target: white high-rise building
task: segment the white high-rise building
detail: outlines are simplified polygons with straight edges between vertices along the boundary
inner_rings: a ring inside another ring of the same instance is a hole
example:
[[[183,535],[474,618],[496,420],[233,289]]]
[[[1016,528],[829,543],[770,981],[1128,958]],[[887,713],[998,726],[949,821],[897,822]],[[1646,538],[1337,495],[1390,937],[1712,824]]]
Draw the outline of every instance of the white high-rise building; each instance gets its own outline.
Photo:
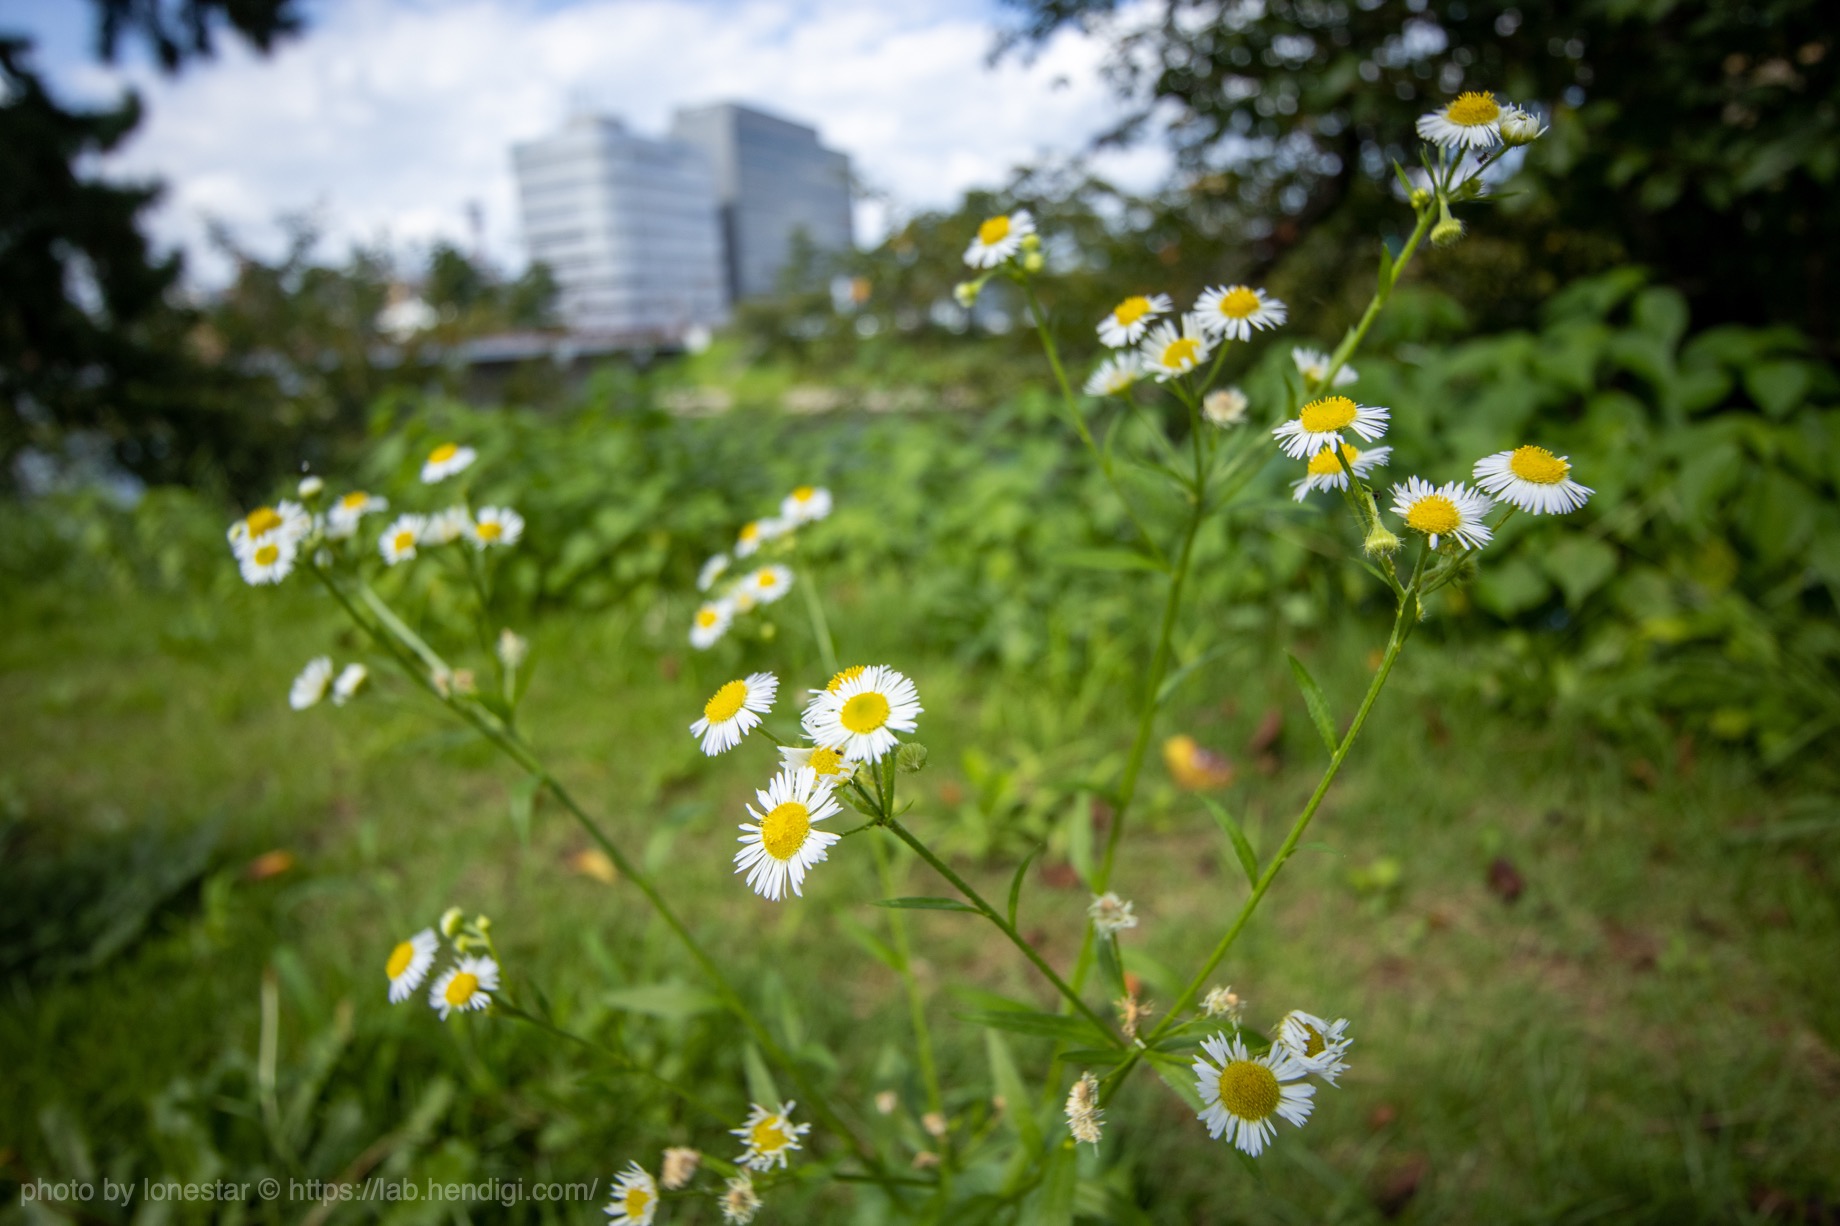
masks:
[[[515,146],[513,152],[525,236],[531,261],[547,263],[559,286],[559,314],[571,329],[587,332],[653,334],[664,340],[678,340],[692,328],[724,322],[728,300],[715,178],[705,153],[677,140],[651,140],[627,132],[617,120],[584,116],[573,119],[561,134]]]

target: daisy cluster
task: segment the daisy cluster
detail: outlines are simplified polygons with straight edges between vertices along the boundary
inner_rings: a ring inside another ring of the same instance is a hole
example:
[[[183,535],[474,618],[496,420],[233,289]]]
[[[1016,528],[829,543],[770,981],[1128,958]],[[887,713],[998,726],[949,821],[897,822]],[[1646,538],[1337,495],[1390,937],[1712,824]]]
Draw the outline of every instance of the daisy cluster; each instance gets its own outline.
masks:
[[[1232,1032],[1221,1031],[1201,1041],[1202,1054],[1196,1056],[1191,1067],[1202,1108],[1198,1115],[1213,1139],[1224,1139],[1256,1158],[1275,1137],[1277,1120],[1301,1127],[1311,1114],[1316,1087],[1308,1082],[1313,1077],[1332,1087],[1349,1065],[1342,1059],[1351,1044],[1347,1019],[1330,1020],[1295,1010],[1280,1020],[1275,1036],[1263,1051],[1254,1051],[1236,1025]]]
[[[1534,113],[1499,99],[1488,91],[1464,91],[1446,105],[1417,119],[1416,131],[1428,145],[1421,155],[1422,170],[1409,173],[1396,167],[1396,172],[1415,209],[1428,209],[1435,201],[1439,217],[1429,234],[1434,245],[1445,246],[1461,238],[1465,227],[1449,213],[1451,202],[1477,199],[1485,191],[1480,173],[1510,149],[1537,141],[1548,130]]]
[[[1162,383],[1197,370],[1226,342],[1251,340],[1255,332],[1275,328],[1287,322],[1287,305],[1260,288],[1237,284],[1212,287],[1201,294],[1190,310],[1176,317],[1172,299],[1166,294],[1133,295],[1120,302],[1097,325],[1098,339],[1113,352],[1096,368],[1085,384],[1085,391],[1092,396],[1121,396],[1146,377]],[[1207,414],[1217,424],[1231,424],[1236,415],[1229,399]]]
[[[817,825],[840,812],[840,793],[859,809],[871,804],[865,785],[858,781],[858,768],[879,765],[902,746],[897,733],[914,733],[922,709],[913,681],[890,667],[875,665],[841,669],[823,688],[810,691],[801,718],[805,744],[780,744],[781,767],[746,809],[752,821],[742,823],[735,872],[746,873],[749,886],[770,901],[801,893],[807,871],[824,860],[840,836]],[[771,712],[779,692],[779,681],[772,673],[756,673],[723,684],[705,703],[702,716],[688,727],[706,755],[715,756],[735,748]]]
[[[733,1160],[738,1170],[724,1181],[720,1193],[708,1192],[715,1197],[724,1222],[740,1226],[753,1221],[762,1204],[751,1174],[787,1168],[789,1154],[802,1149],[801,1139],[812,1129],[809,1123],[794,1123],[791,1117],[796,1105],[788,1100],[773,1107],[750,1103],[750,1112],[740,1127],[729,1131],[743,1142],[743,1151]],[[637,1162],[631,1162],[613,1182],[612,1196],[604,1211],[612,1226],[652,1226],[663,1192],[676,1192],[690,1187],[702,1163],[703,1155],[695,1149],[678,1147],[664,1150],[657,1179]]]
[[[365,518],[388,511],[389,499],[357,488],[328,500],[324,479],[310,475],[298,484],[299,501],[286,499],[256,508],[232,523],[226,537],[246,583],[256,586],[279,583],[291,573],[304,550],[328,563],[343,545],[357,538]],[[394,566],[412,559],[424,550],[463,541],[481,552],[512,546],[521,538],[526,523],[512,508],[488,506],[474,511],[463,501],[434,513],[401,513],[380,532],[375,546],[386,565]],[[421,483],[432,486],[468,469],[477,458],[474,449],[449,442],[436,446],[420,468]]]
[[[833,508],[830,490],[807,485],[796,488],[782,500],[777,516],[750,521],[741,528],[731,552],[719,553],[709,558],[698,573],[697,588],[706,595],[693,616],[688,640],[694,649],[707,650],[726,635],[739,617],[784,597],[796,579],[789,566],[768,560],[769,556],[789,554],[798,528],[827,518]],[[735,564],[746,560],[746,570]]]
[[[451,1013],[486,1010],[500,987],[500,969],[489,933],[491,923],[482,915],[468,922],[458,908],[450,908],[435,926],[425,928],[395,946],[385,963],[389,1000],[394,1004],[407,1000],[420,989],[445,951],[446,966],[434,977],[427,996],[428,1004],[445,1020]]]

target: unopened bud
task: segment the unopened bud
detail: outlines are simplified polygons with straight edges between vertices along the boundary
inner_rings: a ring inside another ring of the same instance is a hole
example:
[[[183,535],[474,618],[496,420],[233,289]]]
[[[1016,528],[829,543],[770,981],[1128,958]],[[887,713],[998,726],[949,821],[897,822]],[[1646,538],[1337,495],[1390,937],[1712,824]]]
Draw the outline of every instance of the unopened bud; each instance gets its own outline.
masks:
[[[1416,210],[1422,210],[1428,208],[1434,198],[1432,192],[1426,188],[1420,187],[1412,190],[1409,197],[1410,204]]]
[[[453,939],[459,931],[464,921],[464,915],[461,909],[457,907],[449,907],[442,915],[439,921],[439,928],[443,936],[449,939]]]
[[[901,773],[916,774],[925,767],[929,754],[926,746],[918,743],[906,743],[901,745],[897,752],[896,763],[897,768]]]
[[[975,306],[981,292],[982,280],[962,282],[956,284],[953,290],[954,299],[960,307],[968,310]]]
[[[1447,216],[1431,228],[1430,237],[1433,245],[1440,248],[1452,245],[1463,236],[1465,228],[1461,220]]]
[[[1541,124],[1537,116],[1519,108],[1509,108],[1501,118],[1499,126],[1502,139],[1507,146],[1514,147],[1530,144],[1543,136],[1548,129]]]
[[[1030,273],[1039,273],[1045,267],[1045,259],[1039,251],[1029,251],[1024,256],[1022,262],[1023,268]]]
[[[299,483],[298,490],[299,495],[303,500],[310,501],[318,497],[324,488],[324,481],[316,475],[310,475],[303,478]]]
[[[1039,233],[1030,233],[1022,238],[1020,246],[1024,252],[1034,252],[1040,250],[1041,242]]]
[[[1368,555],[1377,557],[1390,556],[1401,548],[1401,540],[1382,523],[1376,520],[1365,538],[1363,548]]]

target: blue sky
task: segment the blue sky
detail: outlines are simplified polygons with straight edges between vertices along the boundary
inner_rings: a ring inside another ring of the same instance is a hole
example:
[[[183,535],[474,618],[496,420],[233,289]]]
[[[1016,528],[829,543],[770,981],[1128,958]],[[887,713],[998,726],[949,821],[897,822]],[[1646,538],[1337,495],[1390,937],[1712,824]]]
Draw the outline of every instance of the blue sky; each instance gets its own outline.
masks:
[[[876,5],[850,0],[317,0],[308,32],[266,61],[225,39],[218,58],[167,79],[138,56],[106,69],[93,58],[90,5],[79,0],[0,0],[0,29],[24,30],[41,40],[41,67],[64,98],[107,99],[132,84],[149,106],[144,126],[104,168],[123,177],[158,176],[169,185],[153,224],[158,240],[186,248],[194,274],[208,283],[224,272],[202,241],[208,219],[222,220],[248,245],[273,249],[280,213],[315,212],[335,251],[352,241],[385,242],[404,252],[443,237],[469,242],[468,205],[483,213],[485,252],[508,270],[523,263],[509,159],[510,144],[554,130],[577,103],[621,117],[640,132],[661,133],[676,106],[742,100],[817,126],[827,143],[850,154],[858,175],[893,202],[858,207],[859,238],[873,238],[904,211],[952,203],[967,187],[999,184],[1012,166],[1039,156],[1076,152],[1117,116],[1118,106],[1098,74],[1103,45],[1068,33],[1027,64],[1012,56],[993,69],[986,64],[1002,10],[984,0],[945,0],[923,5]],[[1150,187],[1166,169],[1162,154],[1149,149],[1107,156],[1101,168],[1131,186]]]

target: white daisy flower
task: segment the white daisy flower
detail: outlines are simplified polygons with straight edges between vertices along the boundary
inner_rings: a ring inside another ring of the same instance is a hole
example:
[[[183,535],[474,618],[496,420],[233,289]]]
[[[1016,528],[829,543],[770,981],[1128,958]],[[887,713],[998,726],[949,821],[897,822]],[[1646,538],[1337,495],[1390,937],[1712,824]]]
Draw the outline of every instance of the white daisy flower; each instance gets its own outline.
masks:
[[[237,557],[243,579],[250,585],[277,584],[292,571],[298,552],[298,545],[282,533],[271,533],[260,541],[251,544]]]
[[[913,681],[889,667],[877,665],[836,683],[836,687],[815,696],[804,712],[803,725],[813,743],[842,751],[849,757],[860,762],[877,762],[897,745],[895,732],[913,733],[917,716],[923,712]]]
[[[474,1011],[486,1009],[491,1002],[491,993],[499,988],[499,967],[491,957],[464,956],[435,981],[429,995],[429,1003],[445,1020],[452,1011]]]
[[[738,745],[743,737],[761,722],[761,716],[771,710],[777,693],[778,679],[771,673],[757,672],[742,680],[732,680],[723,685],[705,704],[704,716],[690,725],[690,731],[701,739],[702,752],[713,757]]]
[[[1310,348],[1292,348],[1292,358],[1304,381],[1306,391],[1317,390],[1323,387],[1332,356]],[[1332,386],[1341,387],[1357,382],[1358,374],[1351,366],[1343,365],[1336,373]]]
[[[1249,399],[1237,385],[1210,392],[1203,397],[1202,408],[1203,416],[1214,425],[1224,428],[1236,426],[1244,422],[1249,410]]]
[[[706,650],[720,640],[731,625],[735,610],[732,601],[719,600],[702,604],[693,615],[689,638],[690,645],[696,650]]]
[[[469,534],[477,548],[482,551],[491,547],[503,547],[513,545],[520,539],[524,526],[524,519],[514,510],[509,508],[483,507],[468,525]]]
[[[1500,139],[1500,122],[1503,116],[1503,108],[1489,92],[1466,91],[1440,110],[1420,117],[1416,125],[1418,135],[1425,140],[1443,147],[1467,149],[1491,146]]]
[[[1174,307],[1171,298],[1164,293],[1151,296],[1132,296],[1119,303],[1097,326],[1097,332],[1103,344],[1110,348],[1121,348],[1137,343],[1155,318],[1171,311]]]
[[[1210,335],[1220,339],[1250,340],[1253,330],[1271,328],[1284,324],[1287,318],[1287,308],[1283,302],[1267,294],[1264,290],[1242,285],[1210,288],[1202,294],[1195,304],[1195,313]]]
[[[476,450],[446,441],[432,450],[421,469],[421,481],[426,484],[436,483],[469,467],[477,459]]]
[[[698,591],[707,592],[727,570],[730,564],[730,560],[727,554],[719,553],[706,560],[699,572],[696,585]]]
[[[783,520],[770,518],[748,522],[739,532],[734,552],[736,557],[747,557],[757,551],[762,544],[785,534],[791,527]]]
[[[1332,1022],[1308,1013],[1294,1010],[1285,1016],[1279,1024],[1277,1043],[1287,1049],[1296,1061],[1308,1072],[1320,1076],[1329,1084],[1334,1085],[1339,1074],[1349,1067],[1341,1058],[1353,1041],[1345,1035],[1349,1024],[1346,1018]]]
[[[392,565],[414,558],[427,526],[427,517],[414,514],[402,514],[383,533],[379,539],[379,549],[386,563]]]
[[[1512,147],[1527,145],[1537,140],[1549,130],[1536,115],[1519,107],[1510,106],[1505,108],[1499,122],[1499,130],[1504,143]]]
[[[659,1200],[658,1189],[651,1175],[635,1162],[630,1162],[627,1169],[619,1176],[613,1188],[610,1203],[604,1208],[612,1226],[649,1226],[653,1222]]]
[[[1272,431],[1282,450],[1294,459],[1313,457],[1325,449],[1342,445],[1344,430],[1371,441],[1384,435],[1390,415],[1387,408],[1360,405],[1346,396],[1333,395],[1311,401],[1303,405],[1298,419],[1285,421]]]
[[[1407,527],[1427,535],[1429,545],[1436,549],[1442,536],[1453,536],[1466,548],[1479,549],[1491,540],[1492,530],[1482,521],[1493,504],[1487,496],[1455,481],[1436,488],[1420,477],[1412,476],[1404,484],[1391,487],[1394,495],[1393,512],[1403,518]]]
[[[395,946],[384,968],[390,984],[388,994],[390,1003],[402,1003],[421,986],[434,962],[440,941],[433,929],[424,929]]]
[[[1133,912],[1133,903],[1128,900],[1123,900],[1114,892],[1107,892],[1103,895],[1095,896],[1087,911],[1096,931],[1103,935],[1113,936],[1120,931],[1137,927],[1138,921]]]
[[[743,586],[760,603],[764,604],[776,602],[789,591],[794,579],[793,573],[788,567],[776,564],[762,567],[754,571],[743,580]]]
[[[426,517],[421,535],[421,543],[431,545],[445,545],[472,535],[472,520],[466,508],[461,505],[454,505],[442,511]]]
[[[240,558],[262,543],[279,540],[296,545],[310,535],[313,525],[312,518],[303,506],[293,501],[281,500],[273,507],[261,506],[234,522],[228,530],[227,537],[234,551]]]
[[[308,475],[301,479],[297,488],[298,495],[303,501],[313,499],[323,492],[325,483],[318,475]]]
[[[1567,457],[1557,456],[1547,449],[1530,444],[1484,457],[1474,465],[1473,476],[1482,489],[1497,499],[1534,514],[1565,514],[1582,507],[1594,491],[1570,479],[1571,466]]]
[[[816,522],[827,517],[832,509],[832,495],[828,489],[806,485],[797,486],[783,501],[780,508],[782,521],[791,525]]]
[[[333,684],[332,698],[335,706],[343,706],[349,702],[361,691],[368,679],[368,668],[360,663],[353,663],[348,665],[341,671]]]
[[[1325,448],[1309,460],[1304,478],[1292,484],[1294,501],[1302,502],[1314,491],[1324,489],[1344,490],[1348,486],[1348,475],[1333,448]],[[1342,443],[1341,454],[1357,478],[1365,480],[1374,468],[1385,465],[1388,461],[1392,448],[1385,446],[1363,450]]]
[[[782,746],[779,751],[784,769],[794,771],[808,768],[823,782],[839,786],[853,775],[858,764],[838,750],[820,746],[806,747]]]
[[[665,1190],[678,1190],[688,1185],[696,1173],[702,1158],[700,1151],[687,1147],[670,1147],[663,1150],[659,1183]]]
[[[1212,1139],[1223,1137],[1254,1158],[1276,1134],[1274,1116],[1301,1127],[1310,1114],[1315,1087],[1300,1083],[1307,1072],[1286,1048],[1275,1044],[1263,1056],[1251,1057],[1240,1038],[1222,1033],[1201,1041],[1208,1058],[1198,1056],[1191,1067],[1197,1078],[1196,1087],[1205,1106],[1198,1118],[1206,1123]]]
[[[1176,322],[1164,321],[1150,330],[1139,350],[1141,367],[1160,383],[1195,369],[1212,353],[1212,345],[1200,318],[1192,313],[1181,317],[1179,330]]]
[[[315,705],[325,697],[333,678],[333,664],[328,656],[319,656],[310,661],[292,683],[289,696],[290,707],[297,711],[307,709]]]
[[[797,1103],[788,1100],[775,1111],[751,1103],[751,1112],[743,1126],[730,1132],[743,1140],[746,1147],[736,1162],[755,1171],[767,1171],[777,1166],[784,1168],[787,1164],[786,1156],[789,1151],[802,1149],[799,1138],[811,1130],[811,1124],[793,1125],[789,1116]]]
[[[769,901],[784,899],[789,886],[793,895],[802,895],[802,881],[811,867],[827,858],[827,848],[839,840],[840,835],[815,829],[814,824],[840,812],[829,783],[821,782],[811,768],[781,770],[756,797],[761,809],[747,808],[759,824],[740,824],[742,849],[735,855],[736,873],[747,871],[749,886]]]
[[[976,236],[964,254],[965,263],[976,268],[994,268],[1012,257],[1019,249],[1024,238],[1035,233],[1035,227],[1030,213],[1024,209],[1011,214],[994,216],[981,223]]]
[[[1119,396],[1124,394],[1145,374],[1140,356],[1133,351],[1110,356],[1099,365],[1085,383],[1084,392],[1091,396]]]
[[[385,510],[389,507],[386,499],[360,491],[352,491],[340,497],[327,511],[327,535],[335,539],[345,539],[354,535],[361,519],[364,515]]]
[[[747,1173],[743,1171],[725,1181],[725,1191],[720,1203],[724,1221],[732,1226],[746,1226],[753,1221],[762,1203]]]

